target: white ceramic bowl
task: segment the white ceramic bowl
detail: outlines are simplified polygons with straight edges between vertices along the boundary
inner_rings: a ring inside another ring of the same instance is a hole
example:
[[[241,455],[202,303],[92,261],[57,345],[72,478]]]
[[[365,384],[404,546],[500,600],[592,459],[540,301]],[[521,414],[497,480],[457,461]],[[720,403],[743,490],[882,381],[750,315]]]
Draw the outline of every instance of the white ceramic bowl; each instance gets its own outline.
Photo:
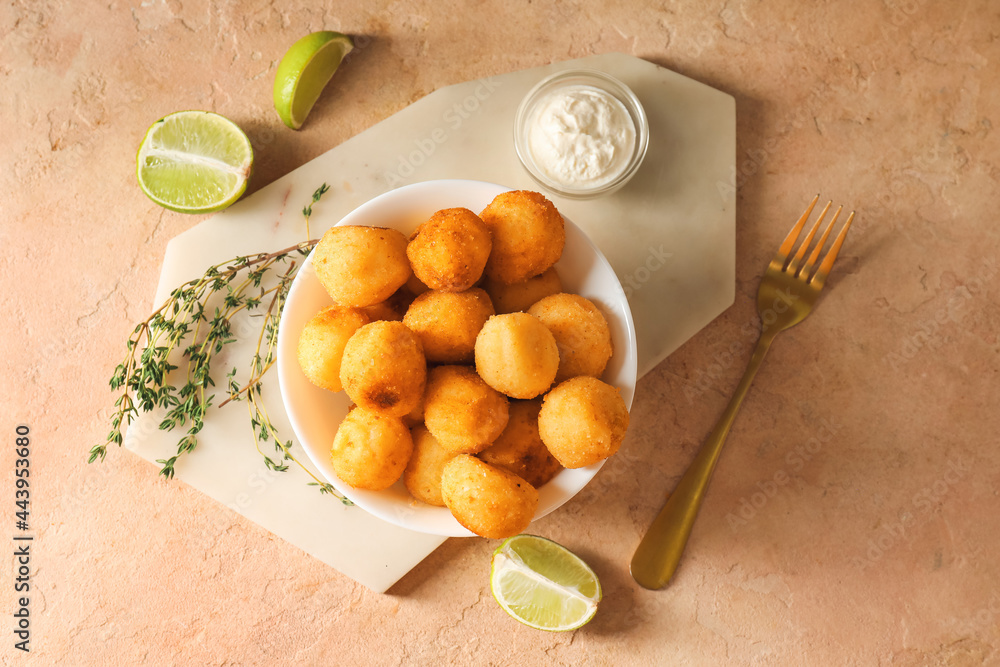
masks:
[[[299,333],[312,316],[332,302],[315,275],[309,255],[292,283],[280,322],[277,363],[281,394],[296,437],[322,475],[340,492],[359,507],[391,523],[419,532],[448,536],[472,536],[471,532],[460,525],[446,508],[434,507],[412,499],[401,480],[387,490],[375,492],[352,488],[338,479],[330,462],[329,451],[339,424],[348,411],[350,401],[344,392],[334,393],[312,385],[298,366],[296,349]],[[579,228],[566,219],[566,243],[561,260],[555,265],[565,290],[585,296],[595,302],[607,317],[615,350],[602,379],[619,388],[627,406],[631,408],[637,372],[636,344],[633,320],[623,289],[607,260]],[[397,228],[407,236],[433,213],[444,208],[464,207],[479,213],[498,194],[511,188],[484,182],[464,180],[436,180],[401,187],[370,200],[340,220],[337,225],[361,225]],[[601,463],[578,469],[563,470],[539,490],[539,506],[534,519],[541,518],[565,503],[584,487],[600,469]]]

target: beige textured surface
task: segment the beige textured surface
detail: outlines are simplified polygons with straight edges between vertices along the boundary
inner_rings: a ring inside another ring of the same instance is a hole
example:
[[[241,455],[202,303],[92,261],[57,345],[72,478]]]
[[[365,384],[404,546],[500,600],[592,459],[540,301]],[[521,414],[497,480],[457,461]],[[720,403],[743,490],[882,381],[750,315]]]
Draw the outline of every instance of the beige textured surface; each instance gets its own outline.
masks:
[[[552,664],[997,664],[1000,660],[1000,533],[996,511],[1000,478],[998,236],[994,219],[1000,162],[996,132],[1000,15],[994,3],[911,1],[845,9],[841,3],[707,3],[697,9],[665,2],[635,10],[632,4],[388,3],[265,3],[151,2],[76,3],[54,0],[0,5],[0,196],[3,412],[8,442],[18,421],[33,427],[33,662],[37,664],[247,664],[294,660],[307,664],[513,664],[515,656]],[[577,633],[547,636],[516,625],[492,602],[487,585],[490,540],[450,540],[384,595],[373,594],[185,486],[157,481],[153,467],[115,451],[101,467],[85,465],[85,451],[105,434],[110,397],[105,384],[133,323],[146,315],[166,241],[198,220],[158,210],[133,185],[134,151],[151,120],[181,108],[212,108],[246,127],[258,154],[254,190],[441,85],[607,50],[632,53],[719,88],[738,99],[737,303],[639,383],[629,441],[583,493],[536,528],[586,557],[605,583],[605,599],[595,621]],[[778,339],[734,429],[678,577],[666,592],[644,592],[629,579],[625,563],[645,526],[726,403],[752,347],[753,295],[764,264],[806,201],[817,191],[859,209],[859,219],[818,312]],[[299,134],[285,129],[269,107],[275,60],[299,35],[325,27],[367,36]],[[13,535],[12,453],[6,446],[0,460],[7,535]],[[14,607],[9,558],[2,579],[4,614]],[[9,633],[0,650],[4,663],[17,659]]]

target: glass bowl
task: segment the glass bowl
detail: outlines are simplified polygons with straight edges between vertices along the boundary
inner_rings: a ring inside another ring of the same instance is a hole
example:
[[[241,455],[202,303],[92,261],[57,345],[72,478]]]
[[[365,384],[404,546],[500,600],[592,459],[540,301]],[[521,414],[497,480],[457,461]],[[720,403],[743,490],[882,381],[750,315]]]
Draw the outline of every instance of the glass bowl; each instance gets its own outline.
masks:
[[[559,72],[544,79],[531,89],[523,99],[516,112],[514,124],[514,137],[515,149],[522,164],[529,174],[540,186],[554,193],[568,198],[587,199],[614,192],[627,183],[639,168],[644,158],[648,144],[649,126],[644,110],[639,100],[630,88],[616,78],[596,70],[574,69]],[[558,180],[546,171],[539,157],[532,148],[531,134],[547,101],[555,94],[572,88],[594,90],[607,94],[623,107],[634,129],[634,139],[621,171],[611,179],[591,184],[575,184]]]

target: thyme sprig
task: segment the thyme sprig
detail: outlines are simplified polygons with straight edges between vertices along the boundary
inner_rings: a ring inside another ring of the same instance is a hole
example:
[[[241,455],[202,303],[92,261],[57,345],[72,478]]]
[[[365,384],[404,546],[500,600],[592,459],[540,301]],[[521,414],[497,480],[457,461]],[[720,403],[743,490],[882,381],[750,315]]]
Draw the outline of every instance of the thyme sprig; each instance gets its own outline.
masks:
[[[307,239],[311,238],[309,227],[309,223],[312,213],[312,206],[319,201],[324,194],[329,190],[329,186],[324,183],[313,193],[311,203],[303,208],[302,212],[305,219],[306,231],[306,237]]]
[[[126,356],[116,368],[109,382],[112,391],[119,392],[106,442],[90,449],[88,462],[103,461],[111,444],[122,446],[124,429],[143,412],[166,410],[158,428],[168,431],[188,427],[177,443],[175,455],[156,461],[162,465],[159,475],[173,479],[177,460],[198,447],[198,437],[215,397],[211,363],[229,345],[236,342],[232,319],[240,313],[262,318],[249,368],[249,378],[242,387],[236,382],[237,366],[227,374],[227,397],[218,407],[233,401],[246,401],[256,448],[269,469],[279,472],[287,471],[291,461],[307,472],[321,493],[331,494],[350,504],[328,484],[315,476],[292,452],[292,440],[282,440],[262,401],[262,379],[275,363],[278,327],[285,299],[299,267],[298,257],[305,256],[318,241],[309,240],[278,251],[238,257],[210,267],[201,277],[186,282],[172,291],[166,301],[134,329],[128,340]],[[313,193],[311,202],[303,211],[307,228],[313,205],[330,189],[325,183]],[[262,443],[272,443],[276,456],[261,449]],[[174,385],[179,369],[182,381]]]

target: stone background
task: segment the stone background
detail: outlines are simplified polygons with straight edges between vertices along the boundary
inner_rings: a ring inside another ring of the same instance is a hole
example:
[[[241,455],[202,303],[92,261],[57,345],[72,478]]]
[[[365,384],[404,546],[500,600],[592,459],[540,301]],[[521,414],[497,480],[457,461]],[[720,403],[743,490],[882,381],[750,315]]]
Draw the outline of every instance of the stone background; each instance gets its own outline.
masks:
[[[31,424],[33,522],[32,654],[20,655],[8,630],[0,650],[4,664],[628,664],[961,665],[1000,664],[1000,538],[997,489],[1000,482],[998,227],[995,221],[1000,162],[995,124],[1000,106],[1000,6],[987,1],[773,2],[303,2],[13,0],[0,4],[0,313],[1,409],[8,446],[0,448],[0,497],[7,508],[4,532],[14,535],[14,425]],[[605,599],[593,623],[572,634],[545,634],[515,624],[491,600],[487,571],[494,541],[452,538],[384,595],[374,594],[180,483],[161,482],[152,466],[125,452],[111,451],[104,465],[86,465],[87,450],[105,436],[111,397],[106,384],[130,330],[148,314],[166,242],[200,220],[158,209],[136,187],[134,153],[150,122],[180,108],[212,109],[241,124],[256,147],[252,192],[441,86],[609,50],[633,54],[725,91],[737,99],[737,303],[639,383],[628,442],[582,494],[532,529],[573,549],[591,563],[604,583]],[[728,401],[752,349],[756,288],[765,264],[807,201],[817,192],[858,210],[858,218],[817,314],[777,340],[737,421],[678,575],[664,592],[643,591],[628,576],[627,564],[638,539]],[[336,76],[301,132],[286,130],[270,107],[276,61],[299,36],[323,28],[366,38]],[[205,523],[221,527],[211,548],[189,548],[187,535]],[[14,608],[12,557],[4,567],[3,614]]]

